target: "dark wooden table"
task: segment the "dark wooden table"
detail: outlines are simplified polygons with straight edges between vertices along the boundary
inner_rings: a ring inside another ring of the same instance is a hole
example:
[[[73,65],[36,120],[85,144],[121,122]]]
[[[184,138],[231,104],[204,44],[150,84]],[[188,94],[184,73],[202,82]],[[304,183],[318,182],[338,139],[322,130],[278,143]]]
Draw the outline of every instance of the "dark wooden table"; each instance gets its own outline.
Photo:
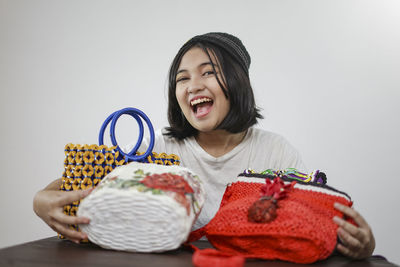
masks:
[[[127,266],[164,266],[162,267],[171,266],[177,267],[184,266],[192,266],[192,252],[187,248],[182,247],[176,250],[164,253],[153,254],[121,252],[103,249],[93,244],[78,244],[65,240],[60,240],[56,237],[53,237],[6,248],[0,250],[0,266],[4,267],[9,266],[36,266],[40,267],[55,266],[59,267],[68,266],[110,266],[114,267]],[[374,256],[362,261],[352,261],[342,256],[333,256],[328,259],[311,265],[314,266],[397,266],[378,256]],[[247,260],[245,266],[269,266],[275,267],[305,266],[286,262],[276,261]],[[199,241],[194,244],[200,248],[210,247],[209,243],[204,241]]]

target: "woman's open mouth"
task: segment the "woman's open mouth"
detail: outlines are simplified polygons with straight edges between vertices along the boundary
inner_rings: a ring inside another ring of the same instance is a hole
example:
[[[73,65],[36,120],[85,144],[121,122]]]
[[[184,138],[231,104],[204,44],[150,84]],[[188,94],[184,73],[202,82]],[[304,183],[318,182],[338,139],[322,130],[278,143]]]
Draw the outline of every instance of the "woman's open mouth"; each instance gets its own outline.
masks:
[[[213,104],[213,100],[211,98],[205,97],[195,97],[197,98],[193,98],[190,102],[190,105],[194,113],[196,118],[200,118],[206,116],[211,110]]]

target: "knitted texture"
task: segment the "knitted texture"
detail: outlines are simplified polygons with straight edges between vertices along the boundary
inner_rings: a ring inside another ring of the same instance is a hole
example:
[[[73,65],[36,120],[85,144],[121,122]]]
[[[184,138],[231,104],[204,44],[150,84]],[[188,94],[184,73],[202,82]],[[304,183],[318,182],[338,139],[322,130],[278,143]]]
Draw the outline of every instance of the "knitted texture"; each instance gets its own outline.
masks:
[[[194,173],[186,168],[178,166],[165,166],[146,163],[132,162],[115,169],[103,179],[97,187],[86,198],[81,201],[77,215],[91,219],[89,224],[80,225],[81,231],[87,234],[90,241],[104,248],[135,252],[161,252],[176,249],[187,239],[193,224],[203,205],[205,197],[200,178]]]
[[[350,207],[352,203],[347,195],[332,188],[321,184],[303,183],[298,182],[285,198],[277,202],[276,219],[266,223],[256,223],[248,221],[248,211],[252,204],[260,199],[260,190],[264,183],[260,182],[254,182],[254,180],[264,180],[259,178],[242,177],[238,181],[228,186],[224,194],[219,210],[213,219],[202,229],[193,234],[190,240],[193,240],[203,232],[214,247],[223,253],[246,258],[255,258],[273,260],[281,260],[299,263],[310,263],[327,258],[334,251],[337,240],[337,225],[331,220],[335,216],[343,217],[342,213],[333,208],[335,201]],[[208,252],[198,251],[194,254],[203,254],[205,261],[197,262],[197,266],[207,266],[206,261]]]
[[[251,62],[251,58],[248,52],[240,39],[230,34],[221,32],[212,32],[204,34],[195,36],[185,43],[185,45],[180,49],[182,49],[194,43],[201,42],[207,42],[215,45],[223,49],[229,53],[242,67],[247,73]]]
[[[240,267],[244,265],[245,259],[245,258],[238,256],[233,256],[229,253],[226,253],[219,251],[211,249],[204,249],[200,253],[196,251],[193,256],[192,261],[193,265],[197,267],[207,266],[230,267]]]
[[[116,151],[116,147],[108,147],[104,145],[90,145],[68,144],[65,147],[64,171],[62,177],[62,182],[60,190],[67,191],[86,189],[96,187],[103,178],[115,168],[128,163],[120,153]],[[160,153],[160,154],[154,152],[141,162],[148,163],[153,163],[163,165],[179,165],[180,161],[178,156],[173,154]],[[76,216],[80,201],[76,201],[71,204],[64,206],[64,213],[71,216]],[[69,228],[79,230],[78,225],[71,225]],[[59,237],[64,238],[61,234]]]

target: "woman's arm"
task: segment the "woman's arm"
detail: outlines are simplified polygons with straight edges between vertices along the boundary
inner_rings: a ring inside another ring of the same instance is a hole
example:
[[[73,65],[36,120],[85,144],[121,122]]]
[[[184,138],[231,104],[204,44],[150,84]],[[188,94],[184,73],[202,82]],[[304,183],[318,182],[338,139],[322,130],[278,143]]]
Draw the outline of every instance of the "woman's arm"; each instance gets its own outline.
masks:
[[[75,224],[87,224],[91,221],[88,218],[69,216],[63,213],[63,206],[75,201],[80,200],[87,196],[91,191],[91,189],[86,190],[68,191],[69,192],[59,190],[62,180],[61,178],[52,182],[42,190],[37,192],[33,200],[33,210],[38,216],[56,232],[63,235],[72,241],[78,243],[80,240],[88,238],[86,234],[70,229],[68,225]]]
[[[337,232],[342,244],[337,244],[337,250],[342,253],[342,254],[355,259],[363,259],[371,256],[375,248],[375,240],[371,229],[369,225],[366,221],[357,211],[352,208],[342,205],[338,203],[335,203],[335,208],[343,213],[354,221],[358,226],[352,224],[338,217],[334,217],[333,220],[339,227]]]

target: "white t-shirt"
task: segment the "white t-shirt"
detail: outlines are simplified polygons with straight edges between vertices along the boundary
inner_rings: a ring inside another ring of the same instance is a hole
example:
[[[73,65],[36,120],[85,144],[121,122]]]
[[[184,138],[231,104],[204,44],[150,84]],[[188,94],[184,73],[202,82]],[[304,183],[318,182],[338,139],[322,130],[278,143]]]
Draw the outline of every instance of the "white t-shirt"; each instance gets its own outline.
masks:
[[[198,219],[195,223],[193,229],[200,228],[209,222],[214,216],[218,209],[227,184],[233,182],[240,172],[241,174],[245,169],[250,168],[257,172],[269,169],[281,170],[292,167],[304,172],[306,171],[305,167],[297,150],[290,145],[282,136],[263,130],[251,127],[248,131],[243,141],[232,150],[224,155],[216,158],[207,153],[197,142],[193,136],[180,141],[162,134],[165,130],[160,130],[156,132],[155,143],[153,151],[159,153],[164,152],[168,154],[175,154],[179,156],[181,161],[181,166],[187,167],[197,174],[203,182],[206,194],[206,200]],[[139,151],[145,151],[148,145],[148,140],[144,140]]]

